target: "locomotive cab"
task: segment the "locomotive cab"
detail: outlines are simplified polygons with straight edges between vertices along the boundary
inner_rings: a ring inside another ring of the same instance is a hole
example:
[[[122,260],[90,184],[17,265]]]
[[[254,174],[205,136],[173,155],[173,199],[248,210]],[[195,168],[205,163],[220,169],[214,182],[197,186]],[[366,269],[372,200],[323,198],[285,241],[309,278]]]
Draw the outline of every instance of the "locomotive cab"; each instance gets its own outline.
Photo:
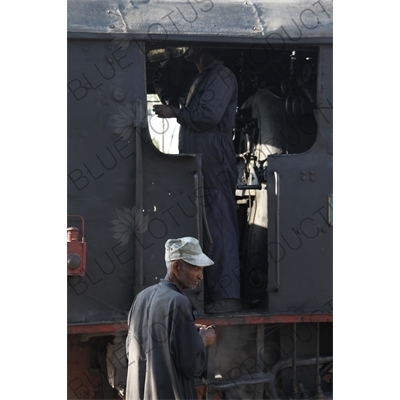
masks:
[[[238,177],[235,194],[240,236],[239,243],[242,313],[210,316],[204,313],[203,285],[187,294],[199,311],[198,322],[217,325],[217,345],[210,349],[207,370],[198,382],[199,398],[309,398],[315,395],[331,397],[333,364],[332,347],[332,202],[332,107],[332,8],[321,1],[304,8],[302,2],[238,2],[201,1],[181,3],[174,1],[130,2],[68,0],[68,214],[82,216],[85,222],[85,272],[67,275],[68,311],[68,399],[123,398],[126,376],[125,340],[127,315],[135,295],[165,276],[164,245],[168,238],[195,236],[202,242],[207,233],[203,196],[202,158],[200,154],[178,154],[179,125],[173,119],[159,119],[151,110],[159,100],[152,80],[159,61],[148,54],[162,54],[176,48],[173,59],[173,83],[183,95],[197,74],[196,67],[180,57],[185,47],[194,46],[211,48],[235,75],[239,89],[236,122],[232,135],[236,154]]]
[[[278,222],[274,221],[276,203],[269,206],[268,197],[269,191],[273,202],[275,198],[276,172],[267,166],[273,158],[280,158],[288,167],[291,175],[300,173],[303,183],[308,173],[307,180],[315,180],[315,170],[312,166],[313,162],[313,147],[317,140],[317,123],[318,113],[323,112],[317,108],[317,71],[319,53],[317,47],[296,47],[285,50],[270,49],[266,46],[247,46],[222,48],[210,43],[195,43],[190,45],[209,47],[218,57],[235,74],[239,88],[238,103],[235,128],[232,134],[236,150],[238,176],[236,196],[239,221],[240,243],[242,298],[246,305],[268,307],[268,271],[269,259],[274,258],[277,248],[273,244],[273,232],[268,235],[268,228]],[[162,152],[169,154],[178,154],[179,125],[175,119],[161,120],[152,112],[152,106],[160,102],[153,84],[153,78],[160,59],[147,57],[146,63],[149,131],[155,146]],[[181,57],[172,58],[173,84],[179,94],[184,95],[197,73],[196,68]],[[283,237],[284,242],[278,246],[282,254],[285,243],[293,252],[300,241],[298,231],[294,239],[291,232]],[[300,159],[296,166],[302,171],[290,170],[292,161],[297,158],[310,161],[303,163]],[[169,48],[148,50],[147,54],[166,54]],[[273,219],[269,222],[269,209]]]

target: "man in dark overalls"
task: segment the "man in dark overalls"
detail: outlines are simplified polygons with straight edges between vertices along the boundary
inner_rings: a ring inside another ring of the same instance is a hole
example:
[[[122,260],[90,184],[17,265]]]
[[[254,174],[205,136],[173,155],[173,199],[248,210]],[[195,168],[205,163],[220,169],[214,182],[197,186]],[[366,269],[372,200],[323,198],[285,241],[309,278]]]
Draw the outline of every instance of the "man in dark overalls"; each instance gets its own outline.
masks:
[[[183,57],[188,61],[195,64],[199,72],[188,92],[182,105],[176,103],[177,97],[171,87],[171,68],[159,66],[155,74],[154,85],[163,105],[154,106],[155,113],[161,118],[176,118],[180,126],[179,153],[200,153],[202,157],[202,171],[204,179],[204,201],[208,226],[213,243],[212,250],[205,248],[207,255],[213,259],[215,264],[207,269],[205,276],[205,312],[210,313],[223,313],[241,310],[240,293],[240,269],[238,249],[239,239],[235,191],[237,180],[237,164],[232,136],[237,105],[238,88],[235,76],[222,62],[215,59],[207,49],[190,47]]]

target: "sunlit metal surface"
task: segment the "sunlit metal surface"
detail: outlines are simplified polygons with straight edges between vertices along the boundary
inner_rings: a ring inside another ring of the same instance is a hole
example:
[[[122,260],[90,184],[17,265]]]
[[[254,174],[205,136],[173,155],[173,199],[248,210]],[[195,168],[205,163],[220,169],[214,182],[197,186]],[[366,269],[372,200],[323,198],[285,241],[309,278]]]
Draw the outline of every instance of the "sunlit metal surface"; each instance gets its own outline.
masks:
[[[165,0],[150,1],[104,0],[68,0],[67,23],[67,30],[70,35],[77,34],[123,34],[134,35],[149,40],[164,41],[185,35],[189,35],[205,37],[221,37],[261,39],[267,43],[274,43],[299,42],[309,39],[323,38],[331,40],[333,35],[333,6],[331,1],[327,0],[274,1],[226,0],[199,0],[187,1]]]

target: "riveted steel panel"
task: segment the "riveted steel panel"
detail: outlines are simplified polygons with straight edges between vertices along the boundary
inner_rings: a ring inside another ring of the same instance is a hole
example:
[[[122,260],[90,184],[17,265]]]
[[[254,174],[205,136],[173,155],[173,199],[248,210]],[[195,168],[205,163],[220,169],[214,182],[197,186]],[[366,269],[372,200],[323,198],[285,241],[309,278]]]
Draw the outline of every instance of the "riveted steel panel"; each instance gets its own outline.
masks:
[[[165,241],[170,237],[193,236],[199,237],[202,233],[202,183],[200,155],[173,156],[160,153],[154,146],[149,135],[147,124],[145,57],[142,44],[133,41],[127,46],[111,40],[68,40],[68,214],[81,215],[85,221],[85,241],[87,245],[87,262],[85,276],[68,276],[68,319],[70,323],[89,323],[125,319],[135,294],[165,276],[164,247]]]
[[[333,227],[329,219],[333,186],[332,113],[333,104],[332,93],[332,46],[320,46],[317,99],[315,112],[318,128],[316,143],[309,151],[299,154],[285,154],[268,157],[268,195],[269,201],[268,212],[270,220],[268,244],[269,264],[269,279],[268,288],[269,312],[297,312],[301,311],[318,312],[332,312],[332,303],[333,289],[332,285],[333,263]]]

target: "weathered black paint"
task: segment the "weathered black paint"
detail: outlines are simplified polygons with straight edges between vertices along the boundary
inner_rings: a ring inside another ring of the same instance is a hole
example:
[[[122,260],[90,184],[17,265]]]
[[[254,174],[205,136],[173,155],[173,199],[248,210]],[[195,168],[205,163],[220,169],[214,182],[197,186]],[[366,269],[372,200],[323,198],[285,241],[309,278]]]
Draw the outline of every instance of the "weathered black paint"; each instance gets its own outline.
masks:
[[[136,105],[146,106],[145,63],[142,44],[134,43],[122,51],[113,41],[90,41],[70,40],[68,48],[68,213],[83,215],[86,224],[87,268],[85,277],[68,277],[68,322],[94,322],[125,319],[135,293],[143,288],[156,282],[165,275],[164,244],[168,238],[191,235],[201,237],[203,198],[199,156],[175,156],[162,154],[153,146],[146,127],[138,128],[133,125],[140,123],[146,125],[146,109]],[[126,124],[127,130],[123,135],[116,133],[116,120]],[[121,120],[114,116],[126,116],[135,110],[138,114],[136,120]],[[138,272],[139,267],[143,269],[142,277]]]

